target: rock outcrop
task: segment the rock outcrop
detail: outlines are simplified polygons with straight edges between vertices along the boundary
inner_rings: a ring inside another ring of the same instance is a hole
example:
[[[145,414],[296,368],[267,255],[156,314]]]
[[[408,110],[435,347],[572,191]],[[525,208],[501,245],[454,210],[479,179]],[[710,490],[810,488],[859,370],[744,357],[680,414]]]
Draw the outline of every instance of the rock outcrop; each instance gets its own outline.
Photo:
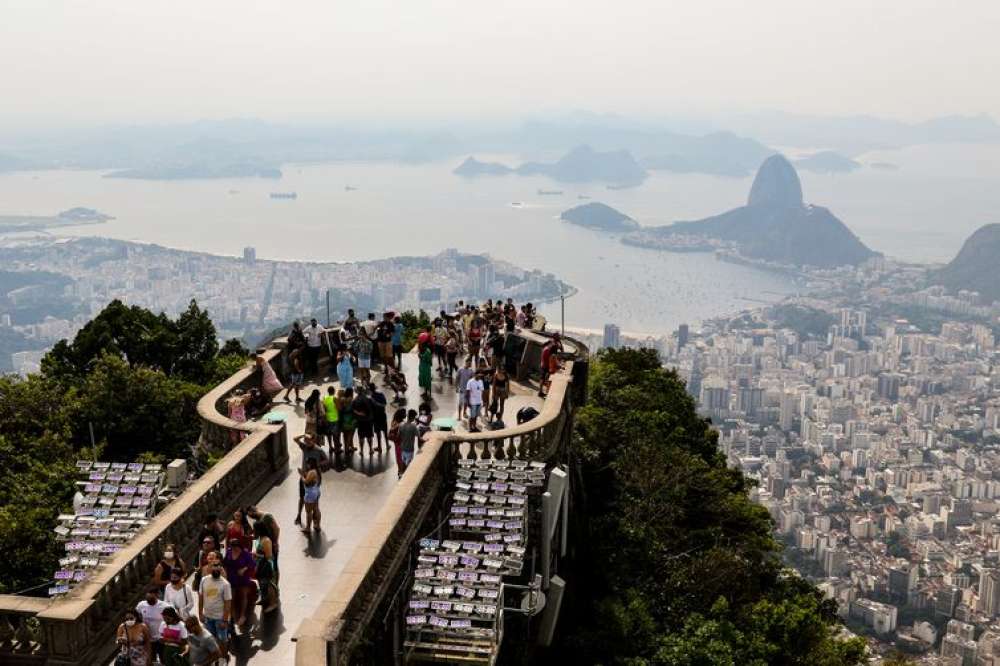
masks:
[[[963,290],[976,291],[991,300],[1000,300],[1000,277],[997,272],[997,267],[1000,263],[1000,224],[993,223],[980,227],[966,240],[956,257],[943,268],[932,272],[929,277],[932,283],[943,285],[954,291]]]

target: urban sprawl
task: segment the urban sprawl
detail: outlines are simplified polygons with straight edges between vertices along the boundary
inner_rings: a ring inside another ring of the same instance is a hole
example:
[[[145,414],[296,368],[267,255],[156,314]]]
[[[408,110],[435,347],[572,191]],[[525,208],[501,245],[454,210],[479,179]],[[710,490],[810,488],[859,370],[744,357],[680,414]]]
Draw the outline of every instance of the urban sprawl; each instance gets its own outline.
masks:
[[[70,279],[64,285],[31,284],[5,294],[11,312],[0,306],[0,328],[7,327],[31,341],[34,349],[11,354],[13,370],[23,374],[36,370],[45,350],[61,339],[69,338],[113,299],[173,316],[185,310],[192,298],[210,314],[221,338],[241,338],[250,346],[293,320],[314,317],[324,322],[329,296],[332,317],[341,317],[348,306],[362,311],[423,310],[433,313],[460,299],[514,298],[521,302],[553,300],[570,288],[550,274],[522,269],[486,255],[468,255],[450,249],[432,257],[400,257],[365,262],[321,263],[258,260],[256,248],[246,247],[242,258],[228,257],[169,249],[159,246],[93,238],[71,240],[10,243],[0,248],[0,258],[7,272],[55,272]],[[49,316],[19,326],[16,309],[46,304],[56,299],[75,307],[73,315]]]
[[[921,286],[926,269],[879,259],[858,268],[807,272],[805,297],[707,322],[697,332],[684,325],[668,337],[628,339],[613,323],[604,327],[604,345],[657,346],[665,364],[678,370],[703,413],[719,428],[720,446],[731,462],[759,482],[752,495],[770,514],[786,547],[786,560],[836,602],[838,612],[850,629],[869,638],[876,655],[899,650],[926,664],[1000,665],[1000,661],[1000,487],[1000,376],[994,327],[1000,312],[1000,303],[987,303],[974,291],[949,295],[942,287]]]

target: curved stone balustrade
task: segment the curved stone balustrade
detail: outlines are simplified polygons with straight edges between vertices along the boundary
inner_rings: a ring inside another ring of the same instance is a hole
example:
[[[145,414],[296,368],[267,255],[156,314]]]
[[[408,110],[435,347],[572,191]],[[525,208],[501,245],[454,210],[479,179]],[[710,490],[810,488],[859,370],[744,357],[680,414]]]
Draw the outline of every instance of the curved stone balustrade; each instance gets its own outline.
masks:
[[[249,433],[254,431],[258,424],[251,422],[237,422],[229,418],[225,403],[226,398],[236,389],[248,390],[258,383],[256,366],[249,361],[246,366],[238,371],[204,395],[197,404],[197,411],[202,420],[201,442],[216,450],[228,450],[231,446],[230,432],[235,431]],[[278,348],[266,349],[262,354],[281,377],[282,375],[282,350]]]
[[[224,513],[257,501],[288,468],[288,435],[285,426],[235,422],[226,415],[224,400],[235,388],[249,389],[257,383],[256,369],[249,364],[204,395],[196,407],[203,422],[202,442],[219,450],[232,449],[151,520],[150,524],[108,562],[69,594],[55,600],[0,594],[0,664],[88,665],[109,662],[115,649],[114,636],[124,610],[135,605],[141,598],[166,543],[177,543],[187,562],[194,556],[195,536],[206,513]],[[297,664],[347,663],[393,577],[401,570],[411,544],[437,501],[456,456],[550,459],[559,453],[572,412],[571,363],[553,379],[541,414],[528,423],[493,432],[456,434],[434,432],[382,508],[366,536],[312,618],[303,622],[297,633]],[[284,376],[283,339],[261,352],[280,376]],[[569,339],[579,358],[586,357],[586,347]],[[242,432],[243,440],[232,446],[231,432]]]
[[[186,561],[191,561],[197,546],[194,539],[206,514],[230,512],[237,507],[256,502],[273,484],[275,479],[287,473],[288,455],[287,431],[283,425],[235,422],[219,411],[220,401],[235,388],[254,384],[254,368],[248,365],[204,396],[198,404],[198,411],[210,436],[228,445],[231,430],[245,433],[245,437],[200,478],[194,482],[152,519],[149,524],[109,562],[95,570],[93,576],[63,597],[51,600],[0,594],[0,664],[29,664],[89,665],[109,662],[115,649],[114,636],[124,611],[140,601],[166,543],[176,543]],[[273,364],[281,363],[280,349],[269,349],[262,353]]]
[[[0,595],[0,664],[44,664],[47,657],[47,651],[43,634],[39,629],[38,623],[35,617],[52,603],[48,599],[7,595]]]
[[[549,460],[558,454],[568,433],[566,426],[572,416],[573,400],[570,390],[573,375],[571,362],[552,381],[541,413],[529,422],[501,430],[477,433],[432,433],[377,516],[364,541],[354,552],[348,564],[329,590],[314,615],[301,624],[296,633],[296,665],[313,666],[317,664],[348,665],[380,603],[388,596],[421,526],[439,498],[456,457],[481,458],[500,457],[541,460]],[[586,354],[586,347],[574,342],[581,357]]]

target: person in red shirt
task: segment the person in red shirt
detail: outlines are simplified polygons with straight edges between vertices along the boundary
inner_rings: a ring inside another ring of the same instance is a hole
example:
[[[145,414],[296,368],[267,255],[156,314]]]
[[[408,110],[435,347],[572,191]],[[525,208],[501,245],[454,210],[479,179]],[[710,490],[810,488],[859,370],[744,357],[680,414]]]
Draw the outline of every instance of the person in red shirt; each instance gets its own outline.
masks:
[[[425,330],[420,333],[418,337],[418,349],[422,350],[425,346],[433,344],[433,336],[431,326],[425,326]]]
[[[563,350],[560,333],[556,332],[548,343],[542,349],[540,368],[541,374],[538,396],[544,397],[546,389],[549,383],[550,375],[559,370],[561,364],[557,353]]]

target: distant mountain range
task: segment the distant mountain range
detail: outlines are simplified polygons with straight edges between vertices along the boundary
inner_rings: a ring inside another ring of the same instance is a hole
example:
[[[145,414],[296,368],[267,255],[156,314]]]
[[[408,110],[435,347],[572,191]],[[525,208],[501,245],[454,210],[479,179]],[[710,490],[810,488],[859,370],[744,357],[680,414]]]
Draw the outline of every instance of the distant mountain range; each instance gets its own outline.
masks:
[[[809,147],[822,146],[853,156],[875,149],[894,148],[927,143],[971,143],[1000,142],[1000,125],[988,115],[938,117],[921,122],[912,123],[870,116],[820,116],[788,113],[777,111],[765,111],[724,117],[718,121],[731,129],[772,145]]]
[[[519,131],[507,138],[510,145],[523,146],[522,151],[564,150],[566,145],[588,145],[597,150],[628,150],[645,169],[730,176],[744,176],[750,174],[760,162],[775,151],[759,142],[727,131],[718,131],[699,136],[680,133],[660,127],[634,123],[616,117],[574,116],[556,121],[537,121],[525,123]]]
[[[507,175],[513,173],[514,169],[506,165],[495,162],[482,162],[471,156],[463,161],[460,165],[453,170],[453,174],[468,177]]]
[[[629,243],[660,248],[672,235],[683,239],[704,238],[733,243],[747,257],[788,264],[828,267],[860,263],[876,255],[862,243],[844,224],[825,208],[804,204],[800,182],[793,166],[784,156],[775,155],[765,160],[753,181],[747,205],[719,215],[696,221],[678,222],[668,226],[650,227],[628,237]]]
[[[212,179],[221,178],[263,178],[278,179],[282,177],[281,169],[273,166],[244,162],[215,164],[203,162],[186,164],[156,165],[139,168],[114,171],[103,176],[107,178],[158,180]]]
[[[627,151],[642,168],[741,176],[747,174],[773,150],[756,141],[724,131],[698,137],[604,116],[575,116],[543,121],[529,121],[511,129],[473,126],[448,131],[412,129],[384,130],[329,126],[291,126],[250,119],[241,119],[152,126],[119,126],[34,135],[23,133],[0,141],[0,170],[14,170],[31,165],[38,168],[116,169],[124,172],[121,177],[166,178],[216,177],[216,173],[243,173],[232,165],[251,165],[265,169],[278,169],[282,164],[357,160],[420,163],[448,159],[476,153],[524,154],[528,161],[555,168],[548,160],[577,146],[588,145],[597,153]]]
[[[470,156],[452,172],[459,176],[503,175],[514,173],[527,176],[544,175],[561,182],[574,183],[602,182],[624,187],[638,185],[647,177],[647,173],[636,161],[628,151],[623,150],[599,152],[583,144],[574,148],[554,163],[528,162],[514,168],[495,162],[481,162]]]
[[[416,163],[453,159],[470,154],[520,154],[528,161],[551,166],[550,159],[583,144],[600,153],[627,151],[642,169],[733,176],[747,176],[779,146],[820,147],[836,151],[848,159],[868,150],[942,141],[978,142],[1000,141],[1000,126],[989,116],[951,116],[913,124],[871,117],[820,117],[773,112],[644,122],[607,114],[573,113],[527,121],[510,128],[468,123],[443,129],[380,129],[327,125],[286,125],[248,118],[165,125],[128,125],[47,132],[0,135],[0,171],[55,168],[122,170],[130,177],[169,178],[198,178],[245,174],[244,164],[268,178],[283,164],[359,160]],[[829,154],[799,165],[806,169],[818,162],[821,171],[830,171]]]
[[[1000,300],[1000,277],[997,272],[997,268],[1000,264],[1000,224],[987,224],[975,231],[965,242],[956,257],[942,269],[930,273],[929,278],[932,283],[943,285],[954,291],[963,290],[976,291],[992,300]]]

